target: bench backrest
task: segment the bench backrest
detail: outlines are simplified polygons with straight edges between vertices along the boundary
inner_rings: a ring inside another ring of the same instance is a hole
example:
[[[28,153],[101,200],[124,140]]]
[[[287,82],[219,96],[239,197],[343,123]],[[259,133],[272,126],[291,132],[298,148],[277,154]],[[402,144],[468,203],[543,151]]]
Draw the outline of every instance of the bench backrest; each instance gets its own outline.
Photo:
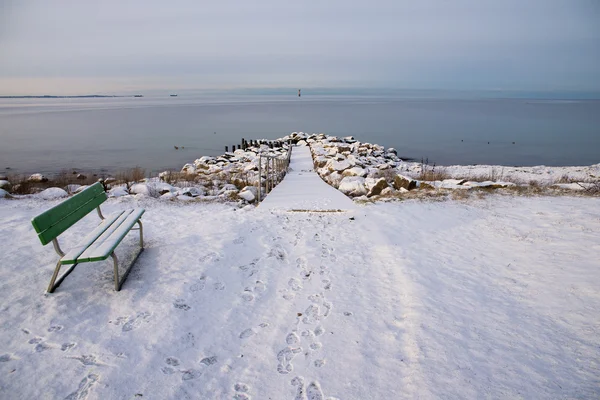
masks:
[[[105,201],[107,197],[102,183],[97,182],[76,195],[39,215],[32,219],[32,224],[42,244],[46,245],[78,221]]]

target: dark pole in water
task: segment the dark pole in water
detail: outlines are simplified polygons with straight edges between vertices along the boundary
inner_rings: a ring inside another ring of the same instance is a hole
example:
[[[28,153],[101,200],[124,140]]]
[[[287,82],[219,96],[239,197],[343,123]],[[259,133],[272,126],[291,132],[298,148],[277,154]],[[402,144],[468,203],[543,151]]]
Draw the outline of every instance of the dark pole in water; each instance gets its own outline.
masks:
[[[225,151],[227,154],[228,150],[228,146],[225,146]]]

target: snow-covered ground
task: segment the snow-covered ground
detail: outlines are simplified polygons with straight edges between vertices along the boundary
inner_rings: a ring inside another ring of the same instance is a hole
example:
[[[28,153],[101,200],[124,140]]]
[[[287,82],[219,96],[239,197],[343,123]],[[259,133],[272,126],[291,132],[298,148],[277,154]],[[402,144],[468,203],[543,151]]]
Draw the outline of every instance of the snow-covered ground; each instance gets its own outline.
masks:
[[[344,213],[288,213],[265,208],[237,209],[230,205],[164,201],[131,197],[109,199],[102,208],[107,213],[135,205],[147,208],[144,216],[146,247],[120,293],[114,292],[110,261],[79,265],[54,294],[44,294],[57,258],[51,247],[42,247],[29,220],[60,200],[0,200],[0,242],[2,306],[0,316],[0,398],[55,399],[336,399],[595,398],[600,397],[600,202],[599,198],[545,197],[532,198],[491,195],[479,200],[434,202],[410,201],[365,205]],[[60,237],[66,249],[99,221],[92,213]],[[118,250],[119,258],[135,249],[136,232]]]

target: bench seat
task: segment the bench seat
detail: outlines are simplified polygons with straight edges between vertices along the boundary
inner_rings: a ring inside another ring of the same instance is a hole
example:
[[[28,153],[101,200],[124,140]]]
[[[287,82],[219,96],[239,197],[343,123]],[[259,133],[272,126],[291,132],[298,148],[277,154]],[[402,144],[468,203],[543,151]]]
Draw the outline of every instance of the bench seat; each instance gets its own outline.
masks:
[[[65,265],[106,260],[121,241],[141,217],[146,210],[139,208],[116,212],[108,216],[89,234],[77,245],[68,252],[61,259],[61,264]]]

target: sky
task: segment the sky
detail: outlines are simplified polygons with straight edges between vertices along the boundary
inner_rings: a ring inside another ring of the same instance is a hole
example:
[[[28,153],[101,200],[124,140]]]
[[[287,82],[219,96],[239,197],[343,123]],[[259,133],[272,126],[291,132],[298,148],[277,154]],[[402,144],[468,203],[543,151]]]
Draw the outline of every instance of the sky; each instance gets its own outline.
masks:
[[[427,0],[357,1],[353,0],[303,1],[259,0],[250,1],[148,0],[0,0],[0,95],[122,93],[158,90],[306,87],[359,87],[459,90],[505,90],[600,91],[600,2],[595,0]]]

